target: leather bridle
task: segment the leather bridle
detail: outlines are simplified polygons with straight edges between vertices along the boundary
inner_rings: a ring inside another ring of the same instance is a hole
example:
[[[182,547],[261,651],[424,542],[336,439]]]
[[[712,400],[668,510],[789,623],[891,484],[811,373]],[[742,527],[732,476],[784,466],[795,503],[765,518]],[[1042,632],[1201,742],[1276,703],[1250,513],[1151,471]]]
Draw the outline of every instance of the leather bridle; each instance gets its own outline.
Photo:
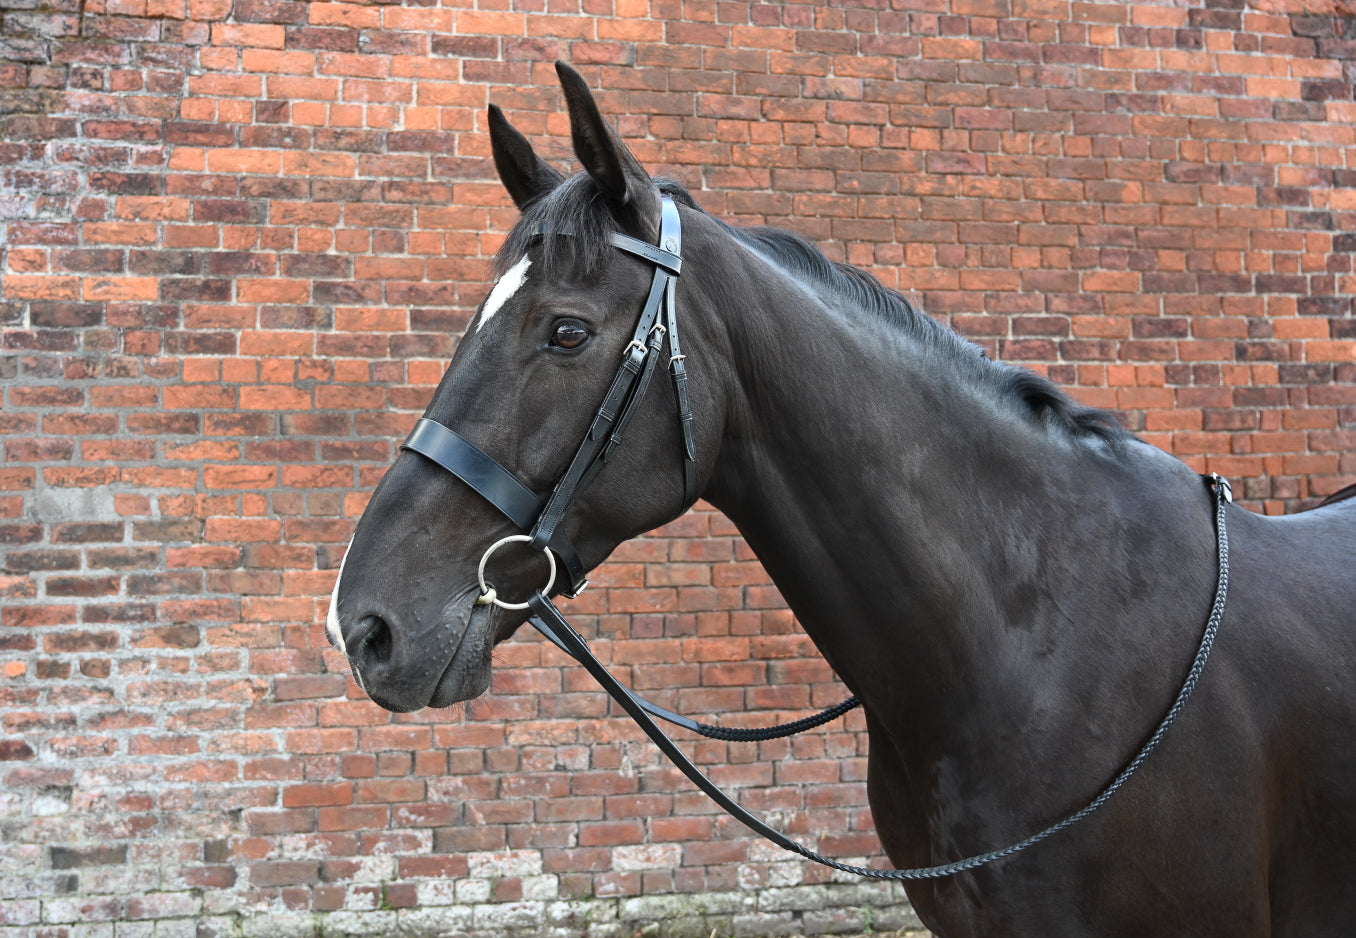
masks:
[[[570,585],[563,593],[573,599],[587,586],[586,569],[560,525],[570,505],[617,449],[647,390],[667,344],[684,450],[684,510],[697,500],[695,440],[686,366],[678,333],[676,286],[681,269],[681,224],[676,204],[666,196],[662,202],[659,247],[615,231],[609,237],[616,248],[655,265],[651,288],[620,367],[571,462],[547,499],[542,500],[503,466],[448,427],[424,417],[401,446],[425,455],[473,488],[510,519],[525,535],[512,536],[536,548],[553,552],[562,562]],[[568,228],[539,229],[537,237],[574,235]],[[485,591],[484,600],[511,608],[525,608],[524,604],[508,604]]]
[[[663,196],[658,247],[616,231],[609,236],[615,248],[655,265],[651,287],[622,363],[571,462],[547,499],[542,499],[502,465],[448,427],[428,418],[421,419],[401,447],[424,455],[478,492],[524,533],[503,538],[487,548],[477,569],[482,593],[476,602],[532,612],[529,622],[549,640],[584,667],[670,759],[697,786],[728,813],[765,838],[790,851],[834,869],[874,879],[917,880],[946,877],[1011,856],[1081,821],[1108,801],[1139,768],[1180,713],[1202,674],[1223,615],[1228,587],[1228,544],[1224,507],[1233,500],[1229,483],[1218,475],[1202,476],[1214,496],[1217,551],[1217,582],[1211,613],[1189,672],[1173,704],[1150,738],[1120,773],[1082,809],[1016,844],[939,866],[885,870],[853,866],[819,854],[785,836],[739,805],[703,774],[650,717],[657,717],[710,738],[736,741],[773,740],[821,725],[861,705],[856,696],[808,718],[767,728],[745,729],[703,724],[651,703],[613,677],[548,596],[556,579],[556,557],[564,567],[570,585],[560,592],[573,599],[587,586],[586,569],[560,525],[570,505],[617,449],[647,390],[667,344],[684,450],[684,511],[697,500],[695,438],[686,367],[679,340],[676,301],[677,279],[681,272],[681,224],[677,204]],[[547,584],[522,604],[503,601],[485,579],[486,562],[502,545],[520,541],[545,552],[551,569]],[[570,228],[539,229],[537,237],[574,235]]]

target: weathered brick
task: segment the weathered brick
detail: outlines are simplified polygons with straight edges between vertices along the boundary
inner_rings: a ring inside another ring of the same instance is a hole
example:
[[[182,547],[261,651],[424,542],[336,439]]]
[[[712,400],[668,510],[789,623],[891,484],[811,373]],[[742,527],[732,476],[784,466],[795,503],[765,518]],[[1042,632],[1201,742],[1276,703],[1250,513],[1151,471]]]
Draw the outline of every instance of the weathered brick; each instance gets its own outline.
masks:
[[[49,849],[50,861],[52,869],[71,869],[126,864],[128,849],[126,844],[99,847],[72,847],[54,846]]]
[[[29,760],[35,757],[35,752],[26,741],[15,739],[0,740],[0,761],[8,762]]]

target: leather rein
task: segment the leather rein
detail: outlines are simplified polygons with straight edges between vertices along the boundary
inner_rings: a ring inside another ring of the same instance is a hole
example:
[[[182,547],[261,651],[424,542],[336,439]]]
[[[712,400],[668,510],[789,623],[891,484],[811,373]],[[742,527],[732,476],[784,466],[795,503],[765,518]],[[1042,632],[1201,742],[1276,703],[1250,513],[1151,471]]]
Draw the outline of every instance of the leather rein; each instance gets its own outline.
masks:
[[[582,665],[684,775],[724,810],[758,834],[790,852],[840,871],[882,880],[921,880],[950,876],[1013,855],[1081,821],[1104,804],[1142,765],[1182,710],[1203,672],[1224,613],[1228,583],[1228,541],[1224,509],[1233,496],[1228,482],[1216,474],[1201,477],[1214,494],[1218,576],[1212,609],[1193,662],[1172,706],[1146,743],[1107,786],[1081,809],[1055,824],[1008,847],[938,866],[887,870],[853,866],[821,855],[784,835],[739,805],[698,768],[655,721],[654,716],[707,737],[729,741],[761,741],[787,736],[825,724],[861,705],[855,696],[810,717],[772,727],[748,729],[704,724],[658,706],[621,683],[604,666],[550,598],[559,559],[569,584],[559,591],[573,599],[589,584],[582,561],[560,525],[573,499],[591,481],[619,445],[667,347],[684,449],[684,511],[697,500],[696,451],[685,361],[679,341],[676,302],[677,279],[681,272],[681,225],[677,205],[669,196],[663,197],[658,247],[616,231],[609,236],[614,247],[655,265],[651,287],[624,358],[579,448],[549,497],[542,499],[496,460],[443,424],[423,417],[400,447],[418,452],[454,475],[491,503],[522,532],[494,542],[481,558],[478,573],[482,594],[476,602],[531,612],[528,622],[565,653]],[[485,580],[486,563],[495,551],[515,541],[543,550],[551,568],[547,584],[522,603],[505,602]],[[568,227],[538,231],[538,237],[574,234]]]

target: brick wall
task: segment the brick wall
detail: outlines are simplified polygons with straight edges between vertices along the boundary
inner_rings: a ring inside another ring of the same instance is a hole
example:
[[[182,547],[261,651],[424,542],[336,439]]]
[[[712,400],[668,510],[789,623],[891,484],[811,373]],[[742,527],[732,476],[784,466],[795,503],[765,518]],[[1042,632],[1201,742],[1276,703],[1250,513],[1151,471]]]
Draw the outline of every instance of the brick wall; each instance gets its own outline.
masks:
[[[1289,511],[1356,479],[1356,138],[1356,19],[1343,3],[1223,0],[1179,4],[998,0],[781,4],[662,0],[518,0],[307,3],[294,0],[6,0],[0,8],[0,781],[0,934],[118,935],[311,934],[628,935],[660,919],[695,933],[781,934],[908,924],[899,892],[841,882],[754,841],[704,803],[554,650],[527,635],[501,647],[494,695],[450,712],[393,717],[364,700],[320,635],[328,594],[355,517],[431,392],[485,286],[489,258],[515,216],[487,164],[484,108],[492,99],[549,152],[567,152],[552,59],[572,60],[648,165],[686,181],[709,209],[737,220],[790,226],[903,290],[1001,357],[1041,369],[1198,468],[1227,472],[1254,509]],[[574,610],[625,679],[684,710],[771,723],[842,695],[727,521],[701,510],[620,550]],[[862,785],[865,744],[860,717],[789,743],[686,743],[714,777],[784,828],[838,856],[877,857]]]

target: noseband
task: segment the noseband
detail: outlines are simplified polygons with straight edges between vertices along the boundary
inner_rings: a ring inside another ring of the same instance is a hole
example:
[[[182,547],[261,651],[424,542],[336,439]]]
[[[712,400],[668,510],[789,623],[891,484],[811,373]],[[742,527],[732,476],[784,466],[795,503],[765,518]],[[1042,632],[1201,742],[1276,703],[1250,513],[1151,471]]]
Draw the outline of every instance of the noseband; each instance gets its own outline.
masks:
[[[573,500],[614,453],[651,381],[666,342],[684,446],[684,511],[696,501],[695,443],[684,356],[680,349],[676,311],[676,283],[681,270],[681,225],[676,203],[664,196],[658,247],[616,231],[609,236],[614,247],[655,265],[651,287],[624,360],[571,463],[546,500],[539,497],[507,469],[452,430],[430,419],[421,419],[401,447],[425,455],[478,492],[525,533],[497,540],[483,555],[477,572],[482,592],[479,602],[532,612],[528,622],[586,669],[683,773],[725,811],[768,840],[807,859],[852,874],[883,880],[918,880],[948,877],[1014,855],[1080,822],[1102,806],[1133,776],[1180,714],[1202,674],[1223,617],[1229,576],[1226,506],[1233,498],[1228,482],[1217,475],[1203,477],[1215,500],[1217,582],[1211,611],[1193,662],[1174,702],[1147,742],[1107,786],[1081,809],[1028,838],[1003,848],[934,867],[886,870],[854,866],[820,855],[767,825],[728,796],[696,767],[651,717],[657,717],[710,738],[734,741],[773,740],[821,725],[860,705],[856,696],[806,719],[763,729],[742,729],[702,724],[653,704],[613,678],[548,596],[558,573],[554,557],[559,557],[571,584],[564,594],[574,599],[587,585],[586,570],[559,524]],[[511,542],[523,542],[546,552],[550,567],[549,581],[523,604],[501,601],[485,578],[485,565],[494,552]],[[574,234],[569,228],[539,229],[537,237]]]

